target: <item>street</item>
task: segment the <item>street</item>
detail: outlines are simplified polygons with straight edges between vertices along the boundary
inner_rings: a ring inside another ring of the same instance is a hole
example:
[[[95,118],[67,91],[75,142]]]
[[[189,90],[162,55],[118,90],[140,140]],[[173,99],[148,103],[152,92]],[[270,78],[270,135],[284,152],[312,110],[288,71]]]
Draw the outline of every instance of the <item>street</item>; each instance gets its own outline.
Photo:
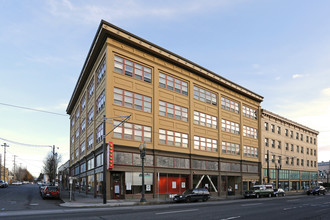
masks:
[[[0,203],[1,207],[0,218],[3,219],[122,219],[205,219],[227,220],[234,219],[312,219],[330,219],[330,195],[322,196],[314,196],[300,195],[275,198],[245,199],[217,201],[186,203],[179,203],[155,205],[146,205],[121,207],[91,208],[64,208],[59,206],[61,200],[42,200],[38,191],[38,186],[34,185],[24,185],[20,186],[11,186],[6,189],[0,189]]]

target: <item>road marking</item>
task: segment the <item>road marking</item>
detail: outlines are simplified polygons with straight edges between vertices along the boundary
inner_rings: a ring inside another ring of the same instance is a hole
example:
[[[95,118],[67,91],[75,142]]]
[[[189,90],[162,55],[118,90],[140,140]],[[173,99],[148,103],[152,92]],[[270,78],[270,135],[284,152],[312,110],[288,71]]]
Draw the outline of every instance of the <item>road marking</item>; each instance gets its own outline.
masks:
[[[197,211],[200,209],[188,209],[190,210],[186,210],[172,211],[168,212],[154,213],[157,215],[170,214],[184,212],[188,212]]]
[[[287,202],[293,202],[301,200],[299,199],[295,199],[291,200],[287,200]]]
[[[36,203],[31,203],[30,206],[38,206],[40,204]]]
[[[261,205],[263,203],[254,203],[252,204],[245,204],[240,206],[248,206]]]
[[[224,219],[220,219],[223,220],[229,220],[233,219],[240,218],[240,216],[235,216],[233,217],[226,218]]]

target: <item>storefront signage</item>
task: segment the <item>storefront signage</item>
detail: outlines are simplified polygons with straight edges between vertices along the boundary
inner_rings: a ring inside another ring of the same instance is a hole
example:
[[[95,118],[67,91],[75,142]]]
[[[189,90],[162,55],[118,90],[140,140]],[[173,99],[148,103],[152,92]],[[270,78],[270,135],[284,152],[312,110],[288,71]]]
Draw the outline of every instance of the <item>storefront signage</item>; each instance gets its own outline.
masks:
[[[146,185],[146,191],[151,191],[151,185]]]
[[[108,168],[109,170],[113,169],[113,142],[109,142],[108,149]]]

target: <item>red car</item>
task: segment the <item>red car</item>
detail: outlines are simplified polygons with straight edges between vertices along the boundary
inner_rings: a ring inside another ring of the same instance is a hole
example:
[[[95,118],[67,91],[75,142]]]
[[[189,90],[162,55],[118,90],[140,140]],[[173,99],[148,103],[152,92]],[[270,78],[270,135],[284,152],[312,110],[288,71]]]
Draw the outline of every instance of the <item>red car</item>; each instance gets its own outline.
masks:
[[[48,198],[54,198],[59,199],[60,197],[60,192],[58,187],[56,186],[46,186],[41,192],[41,196],[43,199]]]

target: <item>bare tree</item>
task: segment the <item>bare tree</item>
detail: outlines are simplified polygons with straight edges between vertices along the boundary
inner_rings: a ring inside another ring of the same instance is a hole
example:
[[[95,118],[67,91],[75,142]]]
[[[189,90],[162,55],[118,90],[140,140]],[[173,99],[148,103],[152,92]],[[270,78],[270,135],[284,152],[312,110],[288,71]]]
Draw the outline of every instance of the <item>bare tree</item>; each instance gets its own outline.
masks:
[[[61,161],[61,155],[56,154],[58,153],[53,154],[53,152],[49,152],[47,156],[44,161],[44,165],[43,168],[44,174],[48,175],[49,179],[51,180],[55,180],[56,176],[54,176],[54,169],[57,170],[58,166],[58,165]]]

